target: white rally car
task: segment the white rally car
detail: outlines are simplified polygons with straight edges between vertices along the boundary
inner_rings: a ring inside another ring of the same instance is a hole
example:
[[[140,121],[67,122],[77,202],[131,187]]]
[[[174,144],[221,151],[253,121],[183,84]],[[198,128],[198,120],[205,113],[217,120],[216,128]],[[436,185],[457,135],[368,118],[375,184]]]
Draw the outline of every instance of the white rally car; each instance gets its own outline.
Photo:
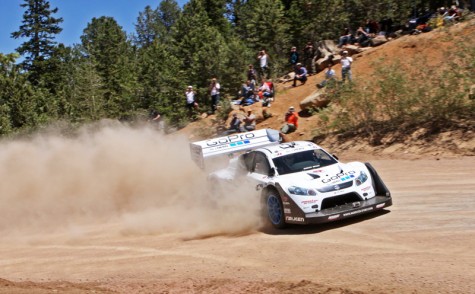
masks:
[[[250,132],[235,134],[223,137],[192,143],[191,149],[192,158],[202,167],[212,158],[219,155],[232,155],[227,167],[210,173],[209,177],[211,181],[223,183],[235,181],[242,183],[242,177],[248,178],[255,186],[262,200],[263,209],[270,223],[277,228],[283,228],[287,224],[305,224],[330,222],[380,210],[392,205],[391,194],[373,167],[368,163],[354,162],[342,163],[335,157],[316,144],[306,141],[300,141],[281,143],[278,131],[267,129]]]

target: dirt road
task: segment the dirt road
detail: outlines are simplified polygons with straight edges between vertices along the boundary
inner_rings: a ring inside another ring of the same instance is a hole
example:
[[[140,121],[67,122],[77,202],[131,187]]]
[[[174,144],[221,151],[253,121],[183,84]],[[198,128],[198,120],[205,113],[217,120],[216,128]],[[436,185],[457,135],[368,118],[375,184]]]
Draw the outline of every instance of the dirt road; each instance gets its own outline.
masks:
[[[79,293],[86,292],[159,293],[442,293],[475,293],[475,157],[457,159],[371,160],[393,194],[394,204],[385,212],[329,225],[306,227],[295,227],[279,232],[248,228],[236,231],[231,227],[240,226],[247,220],[236,218],[234,223],[225,223],[218,232],[194,231],[200,220],[182,227],[183,231],[174,229],[141,231],[125,230],[120,222],[115,223],[109,219],[101,225],[100,217],[65,230],[42,232],[41,227],[31,231],[28,237],[10,233],[3,237],[0,246],[0,293],[49,293],[56,291]],[[187,215],[187,206],[180,211],[166,215],[155,215],[149,220],[160,219],[171,226]],[[213,222],[220,223],[219,216]]]

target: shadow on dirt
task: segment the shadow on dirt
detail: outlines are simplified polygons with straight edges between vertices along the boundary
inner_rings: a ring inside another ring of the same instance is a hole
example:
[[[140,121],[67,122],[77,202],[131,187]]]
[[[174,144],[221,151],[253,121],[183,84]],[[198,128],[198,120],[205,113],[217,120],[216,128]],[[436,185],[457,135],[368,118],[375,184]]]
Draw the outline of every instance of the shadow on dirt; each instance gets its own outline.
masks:
[[[313,234],[317,234],[329,230],[337,229],[343,227],[376,218],[386,214],[390,212],[390,210],[380,210],[372,213],[334,222],[322,224],[302,225],[289,225],[287,228],[279,230],[272,227],[270,225],[260,229],[260,232],[271,235],[296,235]]]

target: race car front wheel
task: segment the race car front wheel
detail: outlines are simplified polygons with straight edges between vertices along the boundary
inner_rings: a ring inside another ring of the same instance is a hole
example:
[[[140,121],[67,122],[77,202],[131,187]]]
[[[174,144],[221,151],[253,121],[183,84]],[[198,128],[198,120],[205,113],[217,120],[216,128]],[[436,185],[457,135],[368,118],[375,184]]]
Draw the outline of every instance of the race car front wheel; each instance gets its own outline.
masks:
[[[272,226],[279,229],[284,228],[286,224],[284,218],[283,206],[279,195],[276,190],[269,190],[266,195],[266,203],[267,217]]]

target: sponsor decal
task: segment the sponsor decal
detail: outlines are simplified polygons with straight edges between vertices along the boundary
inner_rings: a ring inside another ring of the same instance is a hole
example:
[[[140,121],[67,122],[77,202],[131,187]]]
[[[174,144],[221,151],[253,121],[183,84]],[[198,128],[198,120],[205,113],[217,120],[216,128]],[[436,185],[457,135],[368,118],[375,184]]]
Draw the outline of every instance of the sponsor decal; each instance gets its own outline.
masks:
[[[250,133],[246,133],[231,135],[217,139],[206,142],[207,146],[212,147],[216,147],[221,146],[225,147],[229,146],[230,147],[235,147],[250,143],[250,139],[254,138],[256,134],[248,132]],[[221,148],[223,147],[218,147]]]
[[[287,196],[283,196],[282,199],[282,201],[288,201],[289,200]]]
[[[284,208],[284,213],[286,214],[290,214],[291,213],[291,209],[289,208]]]
[[[367,191],[371,189],[371,186],[366,187],[361,189],[363,191]]]
[[[354,211],[353,211],[346,213],[343,214],[344,217],[357,214],[373,210],[373,207],[370,207],[362,209]]]
[[[290,205],[290,202],[285,201],[284,200],[283,205]]]
[[[338,215],[333,215],[328,217],[328,220],[332,220],[336,219],[340,217],[340,214],[336,214]]]
[[[355,171],[347,171],[349,172],[340,173],[336,174],[336,175],[329,178],[325,179],[322,180],[322,183],[326,183],[325,184],[333,181],[337,182],[341,181],[342,182],[355,178]]]
[[[303,217],[296,217],[286,216],[286,220],[289,221],[299,222],[303,222],[305,221]]]
[[[316,203],[319,201],[315,199],[313,200],[307,200],[301,201],[302,206],[303,205]]]

